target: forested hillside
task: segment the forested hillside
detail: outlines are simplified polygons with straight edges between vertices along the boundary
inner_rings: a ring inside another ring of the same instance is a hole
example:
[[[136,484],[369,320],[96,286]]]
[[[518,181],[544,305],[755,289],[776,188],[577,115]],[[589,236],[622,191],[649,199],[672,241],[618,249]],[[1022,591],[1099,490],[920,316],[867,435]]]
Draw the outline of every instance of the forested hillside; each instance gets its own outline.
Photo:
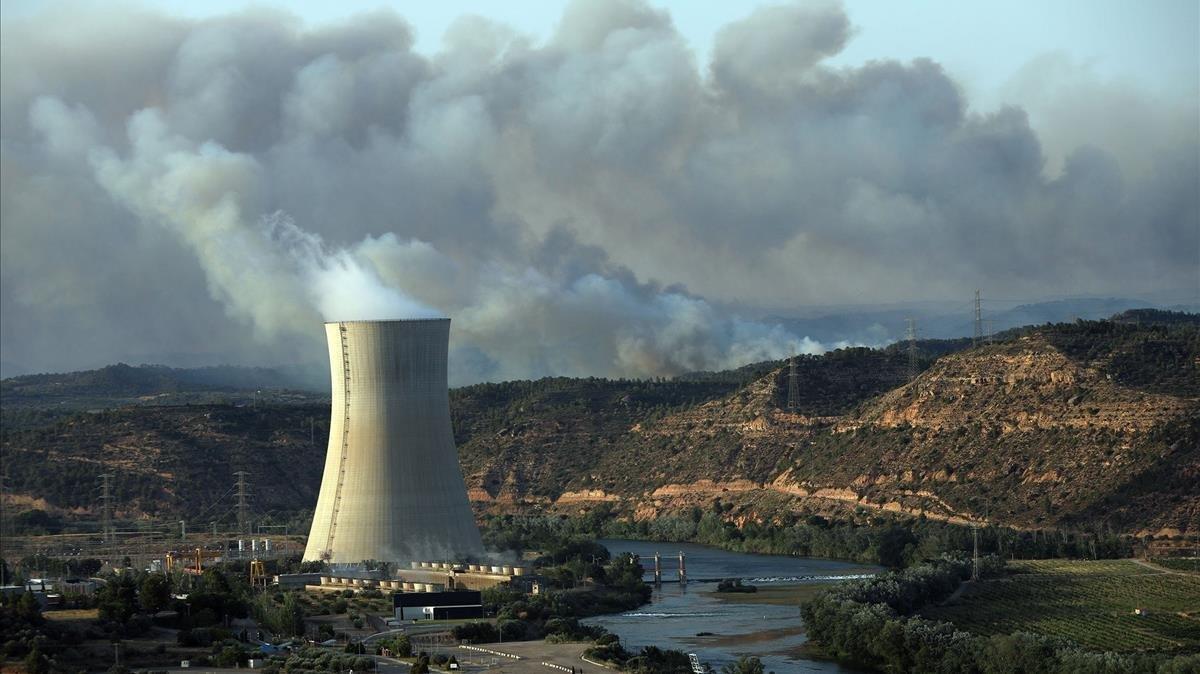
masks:
[[[461,461],[471,497],[482,512],[551,511],[578,513],[602,503],[627,517],[648,518],[709,506],[717,498],[731,521],[772,521],[785,513],[857,516],[888,512],[955,521],[986,521],[1030,528],[1083,525],[1131,532],[1200,533],[1200,321],[1195,315],[1140,311],[1110,319],[1013,330],[973,349],[968,340],[919,342],[917,378],[909,382],[907,346],[845,349],[796,359],[797,395],[788,406],[790,370],[785,362],[761,363],[725,373],[695,373],[672,380],[642,381],[558,378],[470,386],[451,391],[451,409]],[[257,513],[278,519],[303,518],[314,502],[323,463],[328,407],[302,399],[193,405],[152,405],[66,414],[29,404],[5,406],[2,436],[8,502],[65,518],[94,516],[98,475],[111,472],[123,515],[216,518],[231,513],[223,501],[239,469],[251,473]]]

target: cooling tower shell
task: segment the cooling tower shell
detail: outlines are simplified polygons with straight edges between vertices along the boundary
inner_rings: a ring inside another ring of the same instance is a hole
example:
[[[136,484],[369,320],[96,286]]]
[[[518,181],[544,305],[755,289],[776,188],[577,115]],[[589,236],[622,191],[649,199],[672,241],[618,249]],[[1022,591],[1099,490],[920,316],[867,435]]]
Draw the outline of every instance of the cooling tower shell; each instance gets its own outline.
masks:
[[[481,539],[468,501],[454,443],[449,413],[447,378],[449,319],[328,322],[325,326],[331,365],[332,405],[329,441],[320,492],[304,556],[305,560],[325,559],[332,564],[351,564],[370,559],[395,562],[414,559],[457,558],[483,554]]]

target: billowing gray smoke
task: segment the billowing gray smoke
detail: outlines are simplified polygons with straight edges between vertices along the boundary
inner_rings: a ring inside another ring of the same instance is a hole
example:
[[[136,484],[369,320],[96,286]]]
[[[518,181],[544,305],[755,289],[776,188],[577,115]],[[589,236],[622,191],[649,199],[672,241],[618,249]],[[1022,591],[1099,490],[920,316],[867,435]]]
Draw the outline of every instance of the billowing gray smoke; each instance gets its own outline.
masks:
[[[710,64],[698,64],[666,15],[633,1],[571,4],[551,40],[541,45],[481,17],[460,19],[433,58],[413,53],[410,28],[387,11],[332,25],[304,26],[291,16],[262,10],[196,22],[128,9],[69,10],[4,22],[2,40],[3,231],[1,304],[4,360],[43,367],[85,365],[175,349],[279,362],[319,354],[319,320],[448,314],[454,318],[454,382],[562,373],[649,376],[819,351],[823,346],[728,308],[781,309],[805,302],[880,301],[963,295],[978,284],[1014,296],[1194,287],[1200,246],[1199,144],[1193,124],[1140,154],[1136,168],[1096,146],[1069,153],[1060,173],[1047,175],[1041,144],[1021,110],[971,111],[959,88],[934,62],[875,62],[854,69],[825,66],[853,31],[838,5],[764,8],[718,33]]]

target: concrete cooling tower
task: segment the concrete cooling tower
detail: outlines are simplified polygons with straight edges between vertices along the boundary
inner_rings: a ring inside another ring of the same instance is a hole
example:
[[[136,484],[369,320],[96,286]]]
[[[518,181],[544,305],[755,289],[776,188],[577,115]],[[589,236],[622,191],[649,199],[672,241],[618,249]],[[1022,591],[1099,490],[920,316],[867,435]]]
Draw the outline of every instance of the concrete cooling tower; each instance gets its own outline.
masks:
[[[471,511],[456,453],[449,413],[447,379],[449,319],[354,321],[325,324],[331,365],[332,405],[329,441],[321,488],[304,556],[305,560],[325,559],[332,564],[353,564],[369,559],[388,561],[432,559],[458,559],[483,553],[480,535]]]

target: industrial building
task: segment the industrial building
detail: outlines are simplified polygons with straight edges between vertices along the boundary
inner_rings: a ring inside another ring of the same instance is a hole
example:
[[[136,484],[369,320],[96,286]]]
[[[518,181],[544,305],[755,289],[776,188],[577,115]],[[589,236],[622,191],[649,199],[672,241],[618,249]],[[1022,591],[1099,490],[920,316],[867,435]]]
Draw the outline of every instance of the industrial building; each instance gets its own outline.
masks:
[[[522,566],[474,564],[445,562],[422,562],[411,562],[410,568],[399,571],[397,575],[407,581],[441,584],[448,589],[461,589],[482,590],[505,583],[511,584],[530,575],[531,569]]]
[[[409,593],[398,593],[393,595],[394,616],[399,620],[414,620],[425,619],[438,620],[483,618],[481,591],[445,591],[443,592]]]
[[[325,325],[333,381],[330,435],[320,493],[303,559],[324,560],[335,566],[374,560],[395,562],[434,557],[461,559],[481,556],[484,548],[470,507],[458,462],[450,421],[447,382],[449,319],[332,322]]]
[[[389,578],[379,578],[372,575],[341,576],[333,574],[291,574],[287,576],[276,576],[281,587],[286,583],[296,584],[302,582],[307,589],[317,591],[355,591],[374,590],[400,592],[439,592],[449,590],[481,590],[507,583],[511,586],[524,592],[531,593],[535,587],[540,587],[541,577],[533,574],[527,566],[495,566],[445,562],[411,562],[411,568],[397,571]]]

